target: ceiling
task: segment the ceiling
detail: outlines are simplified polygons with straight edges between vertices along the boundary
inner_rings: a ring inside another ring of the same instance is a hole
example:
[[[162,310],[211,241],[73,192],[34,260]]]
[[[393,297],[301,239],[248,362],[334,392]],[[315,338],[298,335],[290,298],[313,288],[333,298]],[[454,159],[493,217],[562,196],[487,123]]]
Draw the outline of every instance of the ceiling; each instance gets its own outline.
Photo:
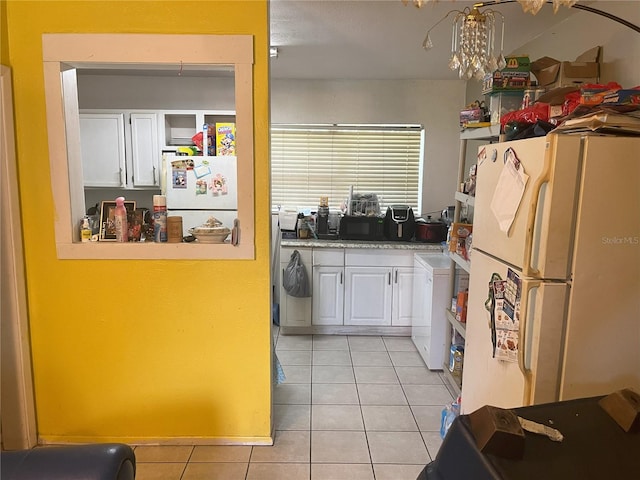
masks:
[[[458,79],[457,74],[449,70],[447,65],[450,54],[452,19],[445,20],[430,33],[435,47],[428,52],[421,47],[427,30],[453,9],[462,10],[476,2],[443,0],[431,1],[419,10],[410,4],[405,6],[401,0],[270,0],[271,45],[279,48],[278,58],[271,58],[271,74],[272,78],[316,79]],[[491,8],[500,11],[505,17],[504,53],[518,53],[519,47],[550,30],[578,10],[563,7],[555,14],[551,5],[545,5],[536,16],[523,12],[519,3],[506,3]]]

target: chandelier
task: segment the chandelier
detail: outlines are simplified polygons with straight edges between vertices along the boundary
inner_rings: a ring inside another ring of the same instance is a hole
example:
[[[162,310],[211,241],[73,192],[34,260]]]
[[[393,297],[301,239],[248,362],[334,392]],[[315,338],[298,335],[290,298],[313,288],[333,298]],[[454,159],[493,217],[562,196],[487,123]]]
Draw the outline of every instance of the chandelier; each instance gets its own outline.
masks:
[[[467,6],[463,11],[453,10],[449,12],[428,31],[423,42],[423,48],[429,50],[434,47],[429,33],[440,23],[452,15],[454,16],[451,41],[451,55],[448,65],[451,70],[458,71],[459,78],[467,80],[474,78],[481,81],[486,74],[506,68],[506,62],[503,54],[504,34],[504,18],[501,13],[493,10],[485,10],[481,12],[474,5],[470,10]],[[496,24],[499,20],[500,24],[500,41],[499,50],[495,47],[496,37]]]
[[[538,12],[547,1],[548,0],[517,0],[517,2],[521,4],[522,8],[525,13],[530,13],[535,16]],[[569,8],[573,6],[578,0],[552,0],[553,6],[555,12],[563,5]],[[437,0],[401,0],[406,5],[410,2],[419,9],[430,1],[437,2]],[[495,4],[500,3],[500,0],[489,2],[482,2],[487,3]],[[482,6],[482,4],[478,4],[478,6]]]
[[[428,50],[434,47],[429,33],[444,20],[453,15],[451,46],[451,56],[448,64],[450,69],[458,72],[459,78],[466,80],[473,78],[482,81],[487,73],[491,73],[506,67],[506,62],[503,54],[504,40],[504,16],[498,11],[486,9],[481,12],[479,8],[502,3],[501,0],[494,0],[475,4],[471,8],[467,7],[463,10],[451,10],[428,31],[423,42],[423,49]],[[535,15],[547,1],[543,0],[517,0],[521,5],[524,11]],[[572,7],[577,0],[553,0],[554,12],[562,5]],[[410,3],[419,8],[431,1],[435,2],[438,0],[401,0],[406,5]],[[499,49],[496,48],[496,31],[499,23],[500,36],[499,43]],[[515,0],[504,0],[504,3],[511,3]]]

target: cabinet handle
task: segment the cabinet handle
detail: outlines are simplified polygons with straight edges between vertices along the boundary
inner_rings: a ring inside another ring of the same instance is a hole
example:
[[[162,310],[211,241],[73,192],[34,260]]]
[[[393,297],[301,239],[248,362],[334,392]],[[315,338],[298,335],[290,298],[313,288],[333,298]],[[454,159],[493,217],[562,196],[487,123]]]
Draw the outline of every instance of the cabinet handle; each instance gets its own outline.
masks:
[[[396,269],[395,274],[394,284],[395,282],[397,285],[398,281],[398,272]]]
[[[344,273],[340,272],[340,284],[344,283],[343,282],[343,274]]]
[[[391,272],[389,272],[388,275],[388,284],[391,285]]]
[[[155,185],[156,181],[156,168],[157,167],[153,166],[153,182]]]
[[[120,167],[119,172],[121,185],[125,186],[124,185],[126,184],[126,180],[123,180],[123,169],[121,168]]]

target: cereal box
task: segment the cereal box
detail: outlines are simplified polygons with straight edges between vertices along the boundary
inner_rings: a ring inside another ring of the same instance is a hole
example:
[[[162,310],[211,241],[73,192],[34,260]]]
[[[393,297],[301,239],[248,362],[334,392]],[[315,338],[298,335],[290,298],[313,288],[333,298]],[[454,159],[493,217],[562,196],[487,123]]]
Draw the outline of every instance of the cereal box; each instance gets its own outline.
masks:
[[[236,140],[235,123],[216,123],[216,155],[223,156],[235,156],[236,154],[235,150]]]

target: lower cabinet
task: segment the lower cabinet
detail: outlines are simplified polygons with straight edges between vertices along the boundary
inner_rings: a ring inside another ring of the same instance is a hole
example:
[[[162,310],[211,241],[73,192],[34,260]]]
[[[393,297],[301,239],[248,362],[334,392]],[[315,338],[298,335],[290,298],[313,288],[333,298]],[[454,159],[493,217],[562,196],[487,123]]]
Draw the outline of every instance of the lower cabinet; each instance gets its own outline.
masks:
[[[312,318],[313,325],[336,326],[343,325],[344,313],[344,248],[314,248],[312,253],[313,261],[313,285]]]
[[[280,252],[280,272],[281,276],[280,285],[280,323],[281,327],[310,327],[312,315],[312,297],[307,297],[301,298],[288,295],[281,283],[284,276],[284,272],[290,260],[291,255],[295,249],[291,248],[282,248]],[[312,266],[312,256],[311,249],[298,248],[302,262],[306,268],[308,279],[313,289]]]
[[[297,248],[307,271],[312,289],[312,298],[298,298],[287,295],[280,281],[280,325],[285,327],[337,326],[388,327],[411,327],[413,323],[413,287],[414,283],[413,250],[391,249],[314,248]],[[281,275],[284,272],[294,248],[282,247],[280,254]]]
[[[363,325],[390,326],[392,315],[392,267],[345,267],[345,325]]]
[[[313,325],[343,325],[344,311],[344,267],[328,266],[313,266],[313,273],[312,321]]]

